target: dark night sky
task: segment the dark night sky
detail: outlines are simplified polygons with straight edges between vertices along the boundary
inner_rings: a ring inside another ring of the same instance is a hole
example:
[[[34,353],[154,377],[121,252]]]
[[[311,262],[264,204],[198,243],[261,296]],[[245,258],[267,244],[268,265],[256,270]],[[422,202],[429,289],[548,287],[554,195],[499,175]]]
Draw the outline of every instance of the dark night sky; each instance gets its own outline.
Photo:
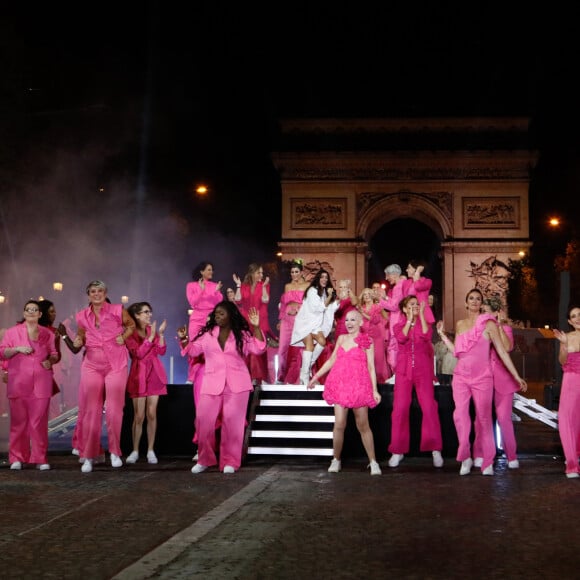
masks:
[[[12,271],[6,264],[9,256],[13,266],[33,251],[31,266],[41,269],[46,257],[29,245],[30,237],[47,239],[62,272],[57,275],[82,288],[86,277],[106,277],[120,286],[144,283],[139,273],[146,266],[153,295],[181,295],[193,264],[206,257],[222,262],[217,275],[229,283],[232,271],[243,271],[250,260],[269,261],[280,237],[280,185],[269,158],[275,146],[280,117],[354,117],[514,115],[531,117],[533,134],[541,154],[531,187],[532,239],[538,239],[537,256],[545,258],[559,240],[550,240],[543,228],[544,215],[555,211],[569,216],[578,206],[580,174],[577,136],[579,131],[577,72],[578,14],[551,8],[536,12],[524,3],[465,2],[459,3],[412,2],[339,8],[333,3],[280,3],[260,9],[217,2],[104,2],[93,4],[67,2],[5,8],[0,27],[0,132],[0,185],[2,189],[2,278],[25,290],[43,279],[22,266]],[[204,201],[192,195],[192,186],[202,179],[209,183],[213,193]],[[159,280],[176,285],[170,292]]]

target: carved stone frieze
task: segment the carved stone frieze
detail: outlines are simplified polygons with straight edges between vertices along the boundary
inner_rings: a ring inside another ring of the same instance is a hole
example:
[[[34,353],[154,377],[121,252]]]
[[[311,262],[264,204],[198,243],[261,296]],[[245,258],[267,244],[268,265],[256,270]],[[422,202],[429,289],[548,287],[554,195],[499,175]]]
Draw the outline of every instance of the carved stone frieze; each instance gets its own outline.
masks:
[[[436,205],[447,219],[451,222],[453,209],[453,194],[445,191],[433,192],[421,192],[401,190],[401,191],[392,193],[378,192],[364,192],[357,195],[357,215],[360,216],[367,212],[373,205],[381,201],[388,200],[402,199],[406,196],[410,195],[427,200]]]

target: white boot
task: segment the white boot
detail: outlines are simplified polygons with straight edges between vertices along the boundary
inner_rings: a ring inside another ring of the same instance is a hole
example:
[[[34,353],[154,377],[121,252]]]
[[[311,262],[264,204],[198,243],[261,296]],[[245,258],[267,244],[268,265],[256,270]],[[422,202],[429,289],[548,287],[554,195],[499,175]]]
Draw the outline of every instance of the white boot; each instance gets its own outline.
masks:
[[[314,346],[313,354],[311,362],[311,366],[312,368],[315,364],[321,353],[323,352],[324,348],[325,347],[321,346],[317,342]]]
[[[302,352],[302,361],[300,375],[300,384],[308,385],[310,378],[310,371],[313,354],[313,352],[304,350]]]

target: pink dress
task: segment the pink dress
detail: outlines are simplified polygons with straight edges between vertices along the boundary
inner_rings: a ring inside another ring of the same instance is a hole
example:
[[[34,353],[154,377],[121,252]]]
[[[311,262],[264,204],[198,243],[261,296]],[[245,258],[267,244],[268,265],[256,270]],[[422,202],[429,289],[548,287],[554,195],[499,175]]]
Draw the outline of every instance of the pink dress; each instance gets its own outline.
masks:
[[[158,357],[166,353],[166,345],[160,346],[158,335],[152,342],[140,336],[136,330],[125,340],[131,359],[131,366],[127,386],[127,392],[131,398],[144,397],[167,394],[167,378],[165,368]],[[148,326],[146,331],[148,337],[152,328]]]
[[[278,379],[283,382],[288,380],[286,377],[289,366],[289,348],[296,315],[302,303],[304,295],[304,290],[290,290],[282,294],[280,304],[280,312],[279,317],[280,321],[279,342],[278,350],[279,364]],[[296,370],[299,374],[299,364]],[[293,376],[297,373],[292,373]]]
[[[565,473],[576,473],[580,472],[578,460],[580,453],[580,352],[569,352],[567,362],[562,366],[563,376],[558,412],[559,428],[559,433],[565,457]]]
[[[268,303],[262,302],[263,282],[261,281],[256,284],[253,293],[250,284],[242,283],[240,288],[241,300],[236,303],[241,312],[248,322],[248,312],[250,308],[257,308],[260,318],[260,327],[265,339],[273,334],[270,328],[268,314]],[[257,355],[252,353],[248,354],[248,365],[252,379],[263,381],[269,381],[267,352]],[[267,286],[267,293],[269,297],[269,286]]]
[[[357,346],[345,351],[342,345],[338,347],[336,360],[325,381],[323,397],[326,402],[331,405],[337,404],[347,408],[356,408],[365,407],[374,408],[377,404],[373,395],[373,387],[367,364],[367,350],[371,347],[372,341],[367,334],[361,333],[354,339]]]

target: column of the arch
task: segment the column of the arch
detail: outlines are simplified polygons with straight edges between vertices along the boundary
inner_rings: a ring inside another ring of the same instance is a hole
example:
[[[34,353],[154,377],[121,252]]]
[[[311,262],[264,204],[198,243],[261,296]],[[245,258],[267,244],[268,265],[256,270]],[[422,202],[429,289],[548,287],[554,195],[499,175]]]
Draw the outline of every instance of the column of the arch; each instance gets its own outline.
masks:
[[[455,291],[454,274],[455,270],[454,265],[454,251],[452,243],[442,243],[443,261],[442,294],[442,306],[443,320],[447,330],[454,330],[456,321],[454,317],[455,305],[457,299],[455,295]]]

